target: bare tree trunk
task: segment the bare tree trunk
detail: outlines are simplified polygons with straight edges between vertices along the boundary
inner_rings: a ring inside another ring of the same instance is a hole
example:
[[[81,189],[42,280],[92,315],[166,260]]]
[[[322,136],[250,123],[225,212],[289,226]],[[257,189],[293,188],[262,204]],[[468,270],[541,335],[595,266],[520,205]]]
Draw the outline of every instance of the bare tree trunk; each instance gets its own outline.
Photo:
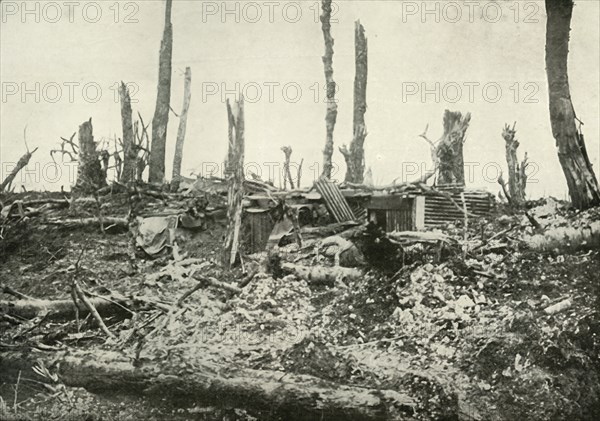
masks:
[[[244,162],[244,101],[242,96],[239,101],[235,105],[235,111],[227,100],[227,108],[229,123],[229,128],[230,140],[228,158],[229,156],[228,168],[230,173],[228,177],[228,223],[223,250],[223,262],[225,266],[229,268],[234,265],[237,257],[239,248],[241,220],[242,216],[242,203],[244,192],[244,174],[243,170]]]
[[[119,89],[121,104],[121,111],[123,135],[123,169],[118,180],[123,183],[133,182],[135,178],[135,171],[137,155],[133,146],[134,144],[134,133],[131,102],[129,90],[126,85],[122,82]]]
[[[332,8],[331,4],[333,0],[322,0],[322,14],[320,18],[325,44],[325,54],[322,58],[324,64],[324,68],[326,83],[326,97],[327,101],[326,122],[326,141],[325,148],[323,152],[323,167],[322,176],[330,179],[333,166],[332,164],[333,148],[333,134],[337,118],[337,103],[335,98],[336,88],[336,84],[333,78],[333,68],[334,40],[331,35],[331,23],[330,23]]]
[[[525,202],[525,191],[527,179],[526,172],[525,172],[527,165],[527,153],[521,163],[519,163],[517,157],[517,149],[519,146],[519,141],[515,138],[516,134],[516,122],[512,128],[507,124],[504,129],[502,135],[505,141],[506,157],[508,168],[508,172],[509,178],[508,182],[510,195],[513,203],[517,206],[522,206]]]
[[[364,181],[365,162],[364,151],[364,142],[367,135],[364,116],[367,108],[366,99],[366,94],[368,70],[368,46],[364,28],[359,21],[355,21],[355,69],[354,92],[354,101],[353,138],[348,151],[345,145],[339,151],[344,155],[347,167],[345,181],[360,184]]]
[[[460,112],[452,112],[446,109],[443,120],[444,133],[436,148],[436,154],[439,166],[438,185],[447,185],[449,184],[461,186],[465,185],[463,150],[463,146],[465,139],[465,135],[470,122],[471,115],[468,113],[463,117]]]
[[[570,29],[573,7],[573,0],[546,0],[547,21],[546,40],[546,67],[549,89],[550,116],[553,134],[558,150],[558,157],[565,175],[572,203],[577,209],[585,209],[600,204],[600,188],[587,153],[583,136],[577,129],[575,112],[571,99],[567,66]]]
[[[291,155],[293,151],[290,146],[285,146],[280,149],[285,153],[284,170],[284,184],[283,189],[285,190],[287,187],[287,181],[289,180],[290,185],[290,189],[293,190],[294,188],[294,184],[291,173],[290,167]]]
[[[74,188],[75,192],[90,193],[95,191],[102,187],[106,186],[106,174],[103,170],[100,160],[100,154],[96,149],[96,143],[94,142],[92,120],[90,117],[90,120],[83,123],[79,128],[78,138],[79,140],[79,154],[78,175],[76,184]]]
[[[172,0],[166,0],[165,26],[160,50],[159,67],[159,79],[157,93],[157,98],[155,112],[152,124],[152,136],[151,151],[149,159],[149,182],[154,183],[163,183],[165,176],[165,156],[167,129],[170,107],[172,63],[173,29],[171,21]]]
[[[187,66],[185,74],[184,97],[183,107],[180,116],[180,122],[178,130],[175,153],[174,157],[172,175],[172,181],[177,187],[179,184],[179,179],[181,175],[181,170],[183,154],[183,150],[187,124],[187,118],[191,100],[191,89],[192,75],[191,68]]]

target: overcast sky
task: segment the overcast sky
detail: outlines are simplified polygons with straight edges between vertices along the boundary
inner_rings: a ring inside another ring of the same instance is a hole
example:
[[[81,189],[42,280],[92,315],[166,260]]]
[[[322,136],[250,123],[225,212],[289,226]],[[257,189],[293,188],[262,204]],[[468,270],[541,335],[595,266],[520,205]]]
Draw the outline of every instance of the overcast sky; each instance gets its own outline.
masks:
[[[418,137],[429,123],[428,136],[435,140],[442,134],[442,116],[445,109],[473,113],[464,152],[471,186],[498,192],[497,169],[505,167],[502,125],[516,121],[521,154],[527,151],[532,163],[529,196],[553,195],[565,199],[567,186],[558,161],[550,127],[544,58],[546,18],[543,1],[406,2],[401,1],[336,1],[331,32],[335,40],[334,78],[338,85],[339,113],[334,135],[336,146],[334,161],[341,166],[335,177],[343,180],[346,165],[336,147],[352,139],[352,101],[354,70],[354,20],[361,19],[369,41],[369,62],[366,158],[376,184],[388,183],[396,178],[414,180],[417,166],[431,166],[428,144]],[[175,0],[173,7],[174,40],[172,106],[177,113],[182,108],[184,67],[191,66],[193,74],[192,95],[183,165],[184,174],[209,172],[226,155],[227,123],[223,94],[233,100],[236,86],[246,94],[246,162],[257,164],[248,169],[267,178],[284,157],[279,147],[289,144],[293,149],[292,161],[305,160],[304,185],[320,172],[325,134],[324,77],[322,59],[324,48],[317,1],[225,2]],[[29,148],[39,147],[30,164],[26,187],[54,190],[70,184],[68,166],[56,177],[49,153],[65,137],[71,136],[82,122],[92,117],[96,140],[121,134],[120,109],[115,97],[117,81],[131,82],[134,109],[149,123],[155,106],[159,48],[163,29],[164,1],[34,2],[2,1],[0,40],[2,95],[0,118],[0,153],[3,179],[8,165],[24,154],[23,129],[26,125]],[[600,2],[576,0],[571,33],[569,71],[573,101],[584,128],[589,155],[598,174],[600,129],[599,124]],[[171,113],[168,133],[167,170],[169,175],[179,119]]]

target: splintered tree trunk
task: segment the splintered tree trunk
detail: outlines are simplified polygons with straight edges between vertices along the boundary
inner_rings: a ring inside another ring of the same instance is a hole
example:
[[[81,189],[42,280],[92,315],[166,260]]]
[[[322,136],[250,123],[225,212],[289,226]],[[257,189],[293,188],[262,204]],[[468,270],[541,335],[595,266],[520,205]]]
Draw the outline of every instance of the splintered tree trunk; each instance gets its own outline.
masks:
[[[228,172],[228,223],[223,250],[223,262],[225,266],[229,268],[233,266],[238,255],[242,214],[242,209],[244,174],[243,170],[244,162],[244,101],[242,96],[239,102],[236,102],[234,110],[227,100],[227,108],[229,124],[229,135]]]
[[[570,29],[573,7],[573,0],[546,0],[547,21],[546,40],[546,69],[548,78],[549,92],[550,116],[553,135],[556,141],[559,160],[566,178],[572,204],[579,209],[585,209],[600,204],[600,188],[587,153],[583,136],[577,129],[575,112],[571,99],[567,66]]]
[[[183,155],[183,150],[187,124],[187,118],[191,100],[191,89],[192,75],[191,68],[187,66],[185,74],[184,97],[183,106],[180,117],[180,123],[179,125],[175,152],[173,164],[172,177],[173,182],[178,186],[181,174],[181,170]]]
[[[291,155],[293,151],[290,146],[285,146],[280,149],[284,152],[285,157],[284,166],[284,184],[283,189],[285,190],[287,187],[287,180],[290,184],[290,189],[294,190],[294,185],[291,173],[290,167]]]
[[[170,107],[171,85],[172,63],[173,29],[171,19],[172,0],[166,0],[165,26],[161,45],[159,63],[159,79],[157,93],[157,98],[155,112],[152,124],[152,134],[151,151],[149,159],[149,182],[154,183],[163,183],[165,176],[165,160],[166,138]]]
[[[121,111],[123,135],[123,166],[119,182],[126,183],[134,181],[137,154],[134,149],[134,133],[131,102],[129,90],[125,84],[122,81],[119,89],[121,104]]]
[[[322,58],[324,65],[324,69],[326,84],[326,99],[327,103],[326,120],[326,142],[323,154],[323,167],[322,176],[328,178],[332,177],[331,176],[333,166],[332,161],[334,142],[333,141],[333,134],[337,118],[337,105],[335,97],[336,89],[336,84],[333,78],[333,68],[334,40],[331,35],[331,23],[330,23],[332,8],[332,0],[322,0],[322,9],[323,13],[320,17],[325,45],[325,54]]]
[[[103,170],[100,160],[100,154],[96,149],[96,143],[94,142],[92,120],[90,117],[90,120],[80,125],[78,135],[79,144],[78,167],[78,172],[77,181],[74,190],[81,193],[91,193],[105,186],[106,186],[106,174]]]
[[[366,136],[366,129],[364,116],[367,108],[366,99],[366,94],[368,70],[368,47],[364,29],[359,20],[355,22],[355,70],[354,93],[354,108],[353,139],[350,145],[350,150],[348,151],[345,145],[339,151],[344,155],[347,167],[345,181],[358,184],[363,183],[364,179],[365,164],[364,151],[364,143]]]
[[[460,112],[452,112],[446,109],[443,120],[444,133],[436,149],[436,154],[439,167],[438,185],[452,185],[465,186],[463,150],[463,145],[466,138],[465,135],[469,125],[471,117],[469,112],[463,117]]]
[[[502,135],[505,141],[506,157],[508,168],[509,181],[508,179],[510,196],[514,205],[519,206],[523,205],[525,202],[525,191],[527,179],[526,172],[525,172],[527,165],[527,153],[521,163],[519,163],[517,157],[517,148],[519,147],[519,143],[515,136],[516,136],[516,122],[511,129],[510,125],[505,125]]]

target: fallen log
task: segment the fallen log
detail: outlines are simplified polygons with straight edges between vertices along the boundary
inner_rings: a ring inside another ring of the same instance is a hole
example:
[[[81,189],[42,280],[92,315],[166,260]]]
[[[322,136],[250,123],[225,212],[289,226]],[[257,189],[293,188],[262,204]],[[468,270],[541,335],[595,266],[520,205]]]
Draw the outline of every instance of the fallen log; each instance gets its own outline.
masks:
[[[289,274],[293,274],[299,278],[304,279],[307,283],[317,285],[321,284],[326,285],[334,285],[337,279],[342,281],[351,280],[359,280],[363,275],[362,271],[354,268],[338,267],[313,266],[311,267],[298,265],[291,263],[282,263],[281,267],[283,271]]]
[[[454,243],[458,242],[451,237],[441,233],[428,232],[410,231],[405,231],[401,232],[395,231],[393,232],[387,233],[388,238],[393,241],[403,244],[420,243],[436,243],[440,242],[448,244]]]
[[[89,309],[84,305],[80,305],[76,308],[72,299],[56,300],[27,299],[29,300],[5,301],[0,301],[0,314],[5,314],[23,319],[31,319],[47,313],[46,317],[53,319],[67,319],[74,318],[78,311],[80,316],[89,314]],[[104,298],[97,297],[88,299],[100,314],[112,315],[123,311],[123,306],[127,307],[131,304],[126,300],[119,298],[112,297]]]
[[[105,229],[116,227],[128,229],[129,223],[128,218],[108,217],[103,217],[101,221],[99,218],[61,219],[49,219],[43,222],[44,225],[51,225],[66,228],[79,228],[91,226],[96,226],[102,223],[104,224]]]
[[[21,352],[13,351],[1,353],[0,367],[4,380],[17,376],[19,371],[26,372],[37,380],[47,382],[53,380],[28,372],[34,365],[42,363],[52,373],[56,372],[61,382],[68,386],[84,388],[94,393],[141,395],[171,399],[190,404],[240,408],[263,412],[261,419],[305,420],[310,419],[345,420],[400,420],[413,419],[417,401],[407,394],[391,390],[377,390],[354,386],[341,385],[312,376],[265,370],[239,369],[231,365],[217,365],[195,360],[192,371],[175,372],[162,368],[155,363],[138,360],[135,364],[130,359],[117,352],[91,351],[61,352],[51,354],[28,349]]]

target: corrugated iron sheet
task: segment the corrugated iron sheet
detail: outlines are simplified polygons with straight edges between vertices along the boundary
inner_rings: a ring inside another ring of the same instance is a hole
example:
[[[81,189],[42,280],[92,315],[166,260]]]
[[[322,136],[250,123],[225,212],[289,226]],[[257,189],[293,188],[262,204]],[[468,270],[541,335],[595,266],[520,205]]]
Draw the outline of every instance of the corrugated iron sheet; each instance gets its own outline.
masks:
[[[425,196],[425,226],[430,227],[464,220],[464,213],[459,209],[446,197],[439,195],[430,194]],[[490,215],[494,207],[494,202],[493,197],[490,193],[482,191],[475,191],[464,191],[464,194],[467,211],[471,214],[480,217],[486,217]],[[462,209],[462,199],[460,190],[452,192],[447,192],[457,205]]]
[[[316,188],[321,195],[329,212],[337,222],[344,222],[356,220],[356,218],[352,210],[337,185],[330,181],[325,179],[321,179],[314,183]]]

